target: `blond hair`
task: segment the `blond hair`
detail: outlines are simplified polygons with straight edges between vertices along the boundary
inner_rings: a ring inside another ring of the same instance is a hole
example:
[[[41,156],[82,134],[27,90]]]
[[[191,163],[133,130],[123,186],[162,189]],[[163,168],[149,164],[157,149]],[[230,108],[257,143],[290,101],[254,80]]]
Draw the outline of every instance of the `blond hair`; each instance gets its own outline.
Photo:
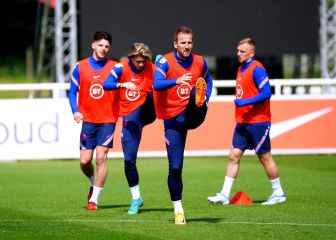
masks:
[[[249,37],[247,38],[245,38],[239,41],[238,45],[246,44],[250,45],[253,51],[255,51],[256,45],[255,41],[251,38]]]
[[[146,44],[142,43],[139,43],[137,42],[133,44],[131,49],[128,55],[128,57],[130,57],[141,56],[146,58],[150,60],[152,59],[152,53],[148,46]]]

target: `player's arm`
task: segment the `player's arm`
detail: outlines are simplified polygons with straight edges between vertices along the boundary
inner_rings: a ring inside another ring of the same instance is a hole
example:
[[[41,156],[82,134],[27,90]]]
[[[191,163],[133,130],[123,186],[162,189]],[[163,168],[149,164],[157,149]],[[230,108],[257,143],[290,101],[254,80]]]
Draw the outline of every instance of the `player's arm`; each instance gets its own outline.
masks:
[[[259,90],[259,94],[253,97],[244,99],[235,99],[234,101],[236,106],[240,107],[241,106],[252,105],[266,100],[271,98],[271,88],[269,83],[269,79],[266,72],[264,68],[258,67],[254,70],[253,74],[253,78],[255,83]]]
[[[77,93],[79,89],[79,72],[78,65],[77,63],[72,72],[70,86],[68,97],[71,109],[73,114],[76,112],[78,112],[77,97]]]
[[[160,58],[155,61],[155,66],[154,77],[153,86],[154,90],[163,90],[174,86],[179,83],[177,79],[166,79],[166,75],[168,71],[169,67],[167,60],[163,57]]]
[[[203,72],[203,76],[207,84],[206,98],[206,102],[208,103],[212,92],[213,84],[213,80],[208,68],[207,62],[206,62],[204,58]]]
[[[103,83],[103,88],[106,90],[113,90],[119,88],[136,89],[136,85],[134,83],[130,82],[119,83],[118,81],[119,81],[122,75],[123,71],[123,67],[122,63],[117,63],[112,69],[106,80]]]
[[[112,90],[117,88],[117,83],[121,76],[123,71],[123,67],[121,63],[117,63],[112,69],[109,74],[107,78],[103,83],[103,88],[106,90]]]
[[[74,120],[78,123],[83,120],[83,114],[79,112],[78,108],[77,99],[77,94],[79,89],[79,85],[80,81],[79,74],[78,64],[76,64],[72,72],[71,78],[70,87],[68,95],[70,105],[74,118]]]

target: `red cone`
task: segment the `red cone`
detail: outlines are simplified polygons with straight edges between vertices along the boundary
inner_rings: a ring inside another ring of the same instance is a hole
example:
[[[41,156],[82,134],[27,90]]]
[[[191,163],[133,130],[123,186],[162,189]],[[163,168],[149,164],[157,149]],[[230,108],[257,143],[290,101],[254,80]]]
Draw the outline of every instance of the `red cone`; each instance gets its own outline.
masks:
[[[230,200],[230,204],[239,205],[252,205],[253,201],[252,201],[251,197],[248,196],[247,193],[243,192],[237,192]]]

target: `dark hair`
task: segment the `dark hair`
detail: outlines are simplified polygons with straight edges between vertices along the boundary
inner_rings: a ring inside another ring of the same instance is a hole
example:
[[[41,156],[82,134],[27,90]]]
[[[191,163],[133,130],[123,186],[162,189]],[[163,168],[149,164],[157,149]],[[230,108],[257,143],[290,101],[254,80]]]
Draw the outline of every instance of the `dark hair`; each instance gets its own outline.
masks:
[[[111,45],[112,43],[112,38],[110,34],[104,31],[99,31],[95,32],[95,33],[93,37],[93,41],[98,41],[102,39],[103,39],[107,40]]]
[[[179,33],[182,33],[189,34],[193,35],[193,32],[191,28],[185,26],[182,26],[178,27],[174,34],[173,39],[175,41],[177,41],[177,37]]]

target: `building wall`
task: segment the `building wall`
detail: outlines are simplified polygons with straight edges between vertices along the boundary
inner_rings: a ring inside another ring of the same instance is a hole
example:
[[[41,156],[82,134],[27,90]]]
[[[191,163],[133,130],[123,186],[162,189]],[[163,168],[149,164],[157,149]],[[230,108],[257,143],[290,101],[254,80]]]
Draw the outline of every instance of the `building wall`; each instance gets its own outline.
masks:
[[[130,45],[136,41],[143,41],[150,45],[154,53],[160,53],[170,50],[172,45],[172,35],[178,25],[189,25],[194,31],[195,35],[195,49],[203,54],[211,56],[231,56],[235,53],[236,42],[243,37],[250,36],[256,40],[259,54],[264,56],[277,55],[285,53],[318,53],[319,2],[315,0],[275,0],[241,1],[202,0],[186,1],[177,0],[161,1],[148,0],[144,1],[106,0],[98,0],[94,1],[79,1],[80,56],[88,55],[89,43],[94,32],[98,30],[107,30],[113,35],[112,57],[118,58],[126,53]]]

